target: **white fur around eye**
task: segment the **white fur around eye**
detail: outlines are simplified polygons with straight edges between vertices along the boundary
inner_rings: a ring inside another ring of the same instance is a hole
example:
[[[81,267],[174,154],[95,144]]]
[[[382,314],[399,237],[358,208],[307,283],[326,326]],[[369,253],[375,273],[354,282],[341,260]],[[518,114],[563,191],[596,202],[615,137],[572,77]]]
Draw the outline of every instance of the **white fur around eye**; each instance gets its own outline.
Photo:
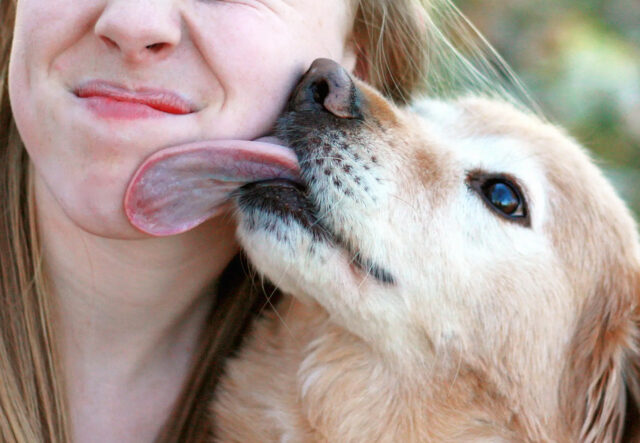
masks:
[[[546,177],[533,152],[528,149],[527,145],[520,140],[506,136],[480,136],[464,138],[452,144],[452,149],[459,160],[464,170],[469,171],[481,170],[490,174],[505,174],[515,179],[522,192],[528,208],[531,220],[531,229],[538,230],[543,226],[546,218],[547,196],[545,190],[549,188]]]

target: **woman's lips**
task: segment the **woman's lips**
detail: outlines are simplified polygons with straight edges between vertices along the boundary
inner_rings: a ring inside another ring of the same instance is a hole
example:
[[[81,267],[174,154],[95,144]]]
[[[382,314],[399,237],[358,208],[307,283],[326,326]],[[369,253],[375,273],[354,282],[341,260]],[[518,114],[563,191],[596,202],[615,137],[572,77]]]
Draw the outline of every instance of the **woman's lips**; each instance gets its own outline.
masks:
[[[142,88],[130,90],[110,82],[95,80],[81,84],[74,92],[77,97],[85,100],[90,109],[99,115],[106,118],[132,119],[141,118],[151,118],[172,115],[184,115],[198,111],[196,106],[179,95],[170,91],[158,89]]]

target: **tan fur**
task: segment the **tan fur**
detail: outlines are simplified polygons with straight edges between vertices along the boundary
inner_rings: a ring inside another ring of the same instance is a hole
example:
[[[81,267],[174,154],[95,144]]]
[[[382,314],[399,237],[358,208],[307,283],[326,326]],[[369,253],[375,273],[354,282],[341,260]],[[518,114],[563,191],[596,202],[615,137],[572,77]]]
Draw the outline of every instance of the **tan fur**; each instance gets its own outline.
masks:
[[[326,223],[375,262],[386,266],[398,281],[393,285],[380,284],[352,264],[352,257],[339,247],[318,245],[301,233],[288,243],[240,226],[239,237],[257,267],[288,294],[277,308],[281,316],[270,315],[259,321],[238,358],[230,362],[212,409],[218,441],[231,442],[423,442],[428,441],[475,442],[603,442],[632,441],[630,425],[623,429],[625,414],[638,399],[638,302],[640,298],[640,255],[635,223],[613,190],[582,149],[562,131],[503,103],[474,98],[451,103],[425,102],[408,111],[393,107],[364,85],[358,85],[368,96],[367,127],[344,136],[362,142],[358,158],[366,158],[369,166],[357,170],[364,181],[373,172],[379,179],[366,204],[356,199],[335,202]],[[465,174],[477,167],[512,174],[531,200],[531,227],[518,226],[491,213],[464,184]]]

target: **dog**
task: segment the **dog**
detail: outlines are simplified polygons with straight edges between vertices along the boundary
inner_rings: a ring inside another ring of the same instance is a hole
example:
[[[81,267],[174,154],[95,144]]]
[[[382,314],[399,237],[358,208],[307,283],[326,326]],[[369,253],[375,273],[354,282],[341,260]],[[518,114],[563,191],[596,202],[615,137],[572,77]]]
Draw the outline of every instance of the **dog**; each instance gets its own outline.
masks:
[[[235,193],[239,241],[258,271],[285,293],[275,312],[260,318],[239,354],[229,362],[210,409],[218,442],[603,442],[636,441],[639,353],[640,247],[633,217],[582,147],[558,128],[499,100],[474,97],[445,101],[424,99],[404,108],[396,106],[330,60],[317,60],[300,82],[277,125],[276,135],[295,150],[300,166],[300,181],[277,179],[248,184]]]

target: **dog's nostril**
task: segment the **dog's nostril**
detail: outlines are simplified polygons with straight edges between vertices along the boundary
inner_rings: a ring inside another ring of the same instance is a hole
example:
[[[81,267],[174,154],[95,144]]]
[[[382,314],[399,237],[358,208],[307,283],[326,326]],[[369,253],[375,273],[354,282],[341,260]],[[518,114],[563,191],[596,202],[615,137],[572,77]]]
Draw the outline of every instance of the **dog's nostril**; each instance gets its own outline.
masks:
[[[347,71],[336,62],[326,59],[318,59],[313,63],[308,71],[301,80],[292,97],[289,108],[299,111],[316,111],[320,109],[327,111],[339,118],[361,118],[359,91]]]
[[[311,85],[311,89],[313,96],[314,101],[319,104],[323,106],[326,99],[329,93],[330,88],[326,80],[320,80],[315,82]]]

